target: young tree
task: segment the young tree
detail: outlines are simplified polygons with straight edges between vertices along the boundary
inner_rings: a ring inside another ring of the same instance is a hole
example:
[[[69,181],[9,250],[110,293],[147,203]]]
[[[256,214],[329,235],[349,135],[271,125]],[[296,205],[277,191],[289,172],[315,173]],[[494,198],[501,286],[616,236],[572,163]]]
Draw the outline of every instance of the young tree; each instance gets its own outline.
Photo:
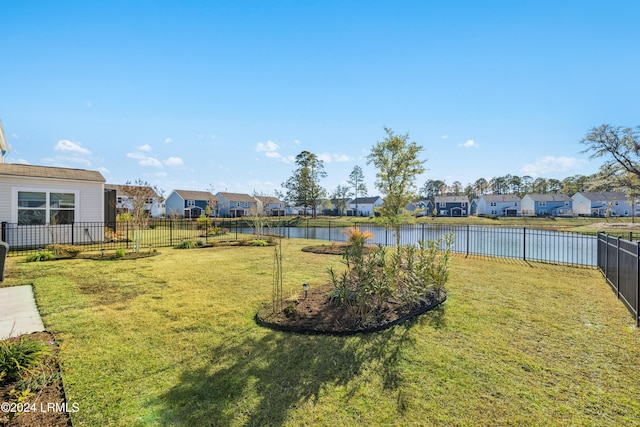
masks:
[[[325,196],[325,191],[320,185],[320,179],[326,177],[323,161],[319,159],[316,155],[307,151],[302,151],[296,158],[296,163],[298,167],[290,178],[282,185],[287,191],[287,198],[289,201],[306,208],[311,206],[313,218],[317,217],[317,205],[320,199]]]
[[[120,187],[122,192],[126,198],[126,204],[128,208],[129,217],[135,231],[135,250],[139,253],[141,241],[141,230],[146,227],[149,219],[153,203],[156,202],[162,192],[158,187],[150,185],[149,183],[138,178],[133,184],[129,180],[125,185]]]
[[[424,165],[426,161],[419,158],[423,148],[415,142],[409,142],[409,135],[395,135],[392,129],[385,127],[386,137],[374,146],[367,158],[367,164],[373,163],[377,169],[375,185],[382,195],[384,202],[380,209],[381,219],[388,227],[394,227],[396,231],[396,242],[400,251],[400,226],[405,207],[415,198],[416,189],[415,182],[416,178],[425,171]]]
[[[355,212],[356,210],[356,216],[358,211],[357,200],[359,196],[367,196],[367,188],[364,182],[364,176],[361,166],[356,165],[353,169],[349,176],[349,180],[347,182],[354,191],[348,195],[353,194],[356,201]]]

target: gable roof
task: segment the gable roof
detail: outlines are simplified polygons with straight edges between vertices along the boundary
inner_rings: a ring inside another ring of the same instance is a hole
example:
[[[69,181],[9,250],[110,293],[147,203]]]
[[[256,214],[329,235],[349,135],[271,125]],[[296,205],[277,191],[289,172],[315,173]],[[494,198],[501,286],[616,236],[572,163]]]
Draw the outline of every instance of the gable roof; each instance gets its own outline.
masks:
[[[468,204],[469,200],[467,196],[435,196],[434,198],[434,202],[437,203],[460,203],[464,202]]]
[[[254,196],[254,198],[259,200],[260,201],[264,204],[282,204],[283,202],[276,197],[272,196]]]
[[[568,195],[559,193],[548,193],[544,194],[528,194],[524,196],[529,198],[534,201],[563,201],[561,202],[573,201]]]
[[[104,183],[105,179],[100,172],[81,169],[76,169],[55,167],[0,163],[0,175],[52,179],[61,179]]]
[[[620,192],[580,192],[577,193],[592,201],[606,201],[625,200],[626,198],[625,194]]]
[[[521,200],[520,197],[514,194],[493,194],[489,195],[481,195],[480,198],[488,202],[517,202]]]
[[[351,200],[351,204],[361,203],[365,204],[372,203],[370,204],[374,203],[380,199],[381,199],[380,196],[375,196],[371,197],[363,197],[357,198],[352,201]]]
[[[245,202],[256,203],[256,201],[254,197],[247,194],[241,193],[236,193],[220,192],[216,194],[218,194],[230,201],[239,202]]]
[[[214,195],[209,192],[205,191],[180,190],[172,190],[177,194],[184,200],[203,200],[215,202],[218,199]]]

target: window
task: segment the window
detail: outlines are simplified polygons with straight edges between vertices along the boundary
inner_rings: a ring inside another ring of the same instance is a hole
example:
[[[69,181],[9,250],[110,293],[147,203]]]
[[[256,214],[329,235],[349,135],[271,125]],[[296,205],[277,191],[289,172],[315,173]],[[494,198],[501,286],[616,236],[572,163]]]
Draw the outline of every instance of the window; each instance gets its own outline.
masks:
[[[69,193],[50,193],[49,214],[49,224],[71,224],[74,222],[75,206],[75,194]]]
[[[539,204],[538,205],[542,207],[545,207],[546,205],[546,201],[541,201],[537,203]]]
[[[187,200],[187,206],[190,207],[197,205],[195,204],[195,200]]]
[[[47,206],[46,201],[46,192],[22,192],[21,190],[18,194],[18,225],[44,225],[46,222],[46,210]]]
[[[72,193],[61,193],[29,191],[18,191],[17,195],[18,205],[17,203],[18,223],[20,225],[70,224],[75,221],[76,194]]]
[[[490,202],[490,206],[492,207],[496,207],[497,206],[497,202]]]
[[[447,206],[446,202],[440,202],[439,205],[442,209],[443,208]]]

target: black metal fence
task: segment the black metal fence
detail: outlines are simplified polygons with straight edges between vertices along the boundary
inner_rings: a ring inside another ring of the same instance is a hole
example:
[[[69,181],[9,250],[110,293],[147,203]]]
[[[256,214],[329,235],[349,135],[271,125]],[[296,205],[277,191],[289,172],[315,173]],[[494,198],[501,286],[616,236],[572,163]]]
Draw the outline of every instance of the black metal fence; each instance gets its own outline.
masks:
[[[206,244],[217,241],[239,240],[252,238],[241,233],[241,224],[237,222],[214,222],[208,228],[193,220],[154,219],[138,229],[133,224],[126,222],[119,222],[114,224],[96,223],[81,223],[50,225],[27,226],[4,222],[0,224],[0,239],[10,245],[9,255],[27,254],[46,249],[47,245],[57,244],[81,246],[87,250],[106,250],[119,248],[132,249],[139,245],[140,249],[175,246],[184,240],[199,241]]]
[[[12,255],[46,248],[50,244],[62,244],[81,245],[91,250],[122,248],[130,249],[137,245],[141,248],[177,246],[183,240],[200,241],[205,244],[217,241],[248,239],[255,239],[256,230],[265,235],[275,235],[290,238],[316,239],[339,242],[347,239],[344,224],[337,226],[331,221],[312,221],[296,218],[281,218],[277,220],[214,220],[208,229],[196,220],[152,219],[140,230],[125,222],[113,224],[93,223],[80,223],[50,226],[30,226],[2,223],[2,239],[9,244]],[[428,224],[401,225],[399,239],[401,244],[416,244],[420,241],[435,240],[447,234],[454,235],[453,251],[461,254],[505,258],[579,266],[596,266],[597,253],[595,236],[547,230],[509,227],[455,226]],[[398,237],[395,230],[372,224],[358,224],[360,228],[371,233],[371,243],[389,246],[395,245]]]
[[[597,265],[599,269],[612,289],[636,319],[636,324],[640,326],[640,318],[639,314],[640,300],[640,242],[636,242],[627,240],[602,233],[598,233],[598,252]]]

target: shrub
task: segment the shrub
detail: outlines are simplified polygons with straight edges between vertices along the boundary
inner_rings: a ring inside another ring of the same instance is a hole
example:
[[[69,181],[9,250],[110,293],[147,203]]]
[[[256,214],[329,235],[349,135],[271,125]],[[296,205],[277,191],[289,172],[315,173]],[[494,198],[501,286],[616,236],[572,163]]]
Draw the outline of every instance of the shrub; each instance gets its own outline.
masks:
[[[390,299],[398,300],[408,304],[417,305],[421,304],[432,290],[439,293],[444,292],[449,273],[453,233],[443,236],[435,241],[420,242],[417,246],[412,245],[400,246],[397,251],[387,256],[384,247],[380,246],[374,251],[368,252],[364,251],[366,241],[370,236],[366,233],[353,228],[347,230],[348,242],[343,261],[347,269],[341,273],[329,268],[329,274],[334,288],[330,296],[333,302],[348,306],[354,318],[363,324],[367,323],[371,315],[384,303]]]
[[[55,255],[53,253],[46,251],[40,251],[38,252],[30,255],[26,257],[26,262],[34,262],[51,260],[55,259]]]
[[[195,247],[196,245],[197,244],[190,240],[183,240],[175,247],[178,249],[190,249]]]
[[[3,378],[10,381],[17,379],[26,371],[27,372],[38,364],[45,354],[47,349],[42,342],[30,338],[22,337],[17,340],[11,340],[0,341],[0,373],[4,373]]]
[[[75,257],[85,249],[80,246],[73,245],[51,244],[47,245],[46,249],[51,252],[57,257]]]
[[[264,240],[260,239],[255,239],[257,240],[253,240],[251,243],[252,246],[259,246],[261,247],[268,246],[268,242]]]
[[[123,248],[117,248],[115,252],[115,257],[117,258],[121,258],[125,257],[126,253],[125,249]]]

